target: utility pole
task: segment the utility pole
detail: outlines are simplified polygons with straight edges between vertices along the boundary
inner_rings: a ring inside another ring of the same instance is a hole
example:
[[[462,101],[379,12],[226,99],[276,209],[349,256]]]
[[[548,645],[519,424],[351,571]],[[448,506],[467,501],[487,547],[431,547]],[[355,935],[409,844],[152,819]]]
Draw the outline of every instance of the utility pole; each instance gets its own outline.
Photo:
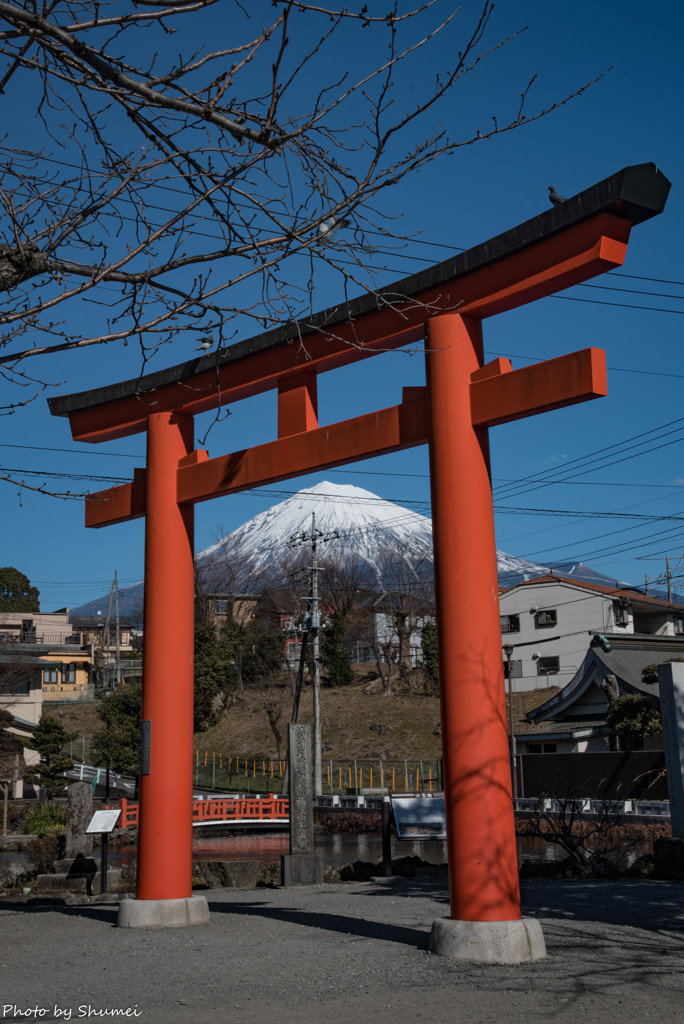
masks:
[[[118,591],[118,577],[117,570],[115,570],[114,577],[115,611],[116,635],[115,643],[116,659],[115,663],[116,667],[116,688],[120,690],[121,682],[121,669],[120,646],[120,627],[119,614]]]
[[[110,669],[109,636],[109,629],[113,597],[116,586],[116,577],[110,590],[107,612],[102,637],[102,658],[103,670],[105,677],[105,689],[109,689],[112,684]]]
[[[670,565],[670,560],[669,555],[666,555],[666,567],[667,587],[668,603],[671,603],[672,599],[671,574]]]
[[[310,605],[313,671],[313,730],[314,752],[314,796],[322,796],[322,745],[320,703],[320,639],[319,635],[320,623],[318,579],[317,536],[315,524],[315,511],[312,515],[311,540],[312,561],[311,566],[311,598]]]
[[[320,703],[320,617],[318,579],[319,568],[318,563],[318,540],[325,542],[340,536],[335,530],[325,535],[316,529],[315,512],[312,512],[311,533],[307,534],[303,531],[291,538],[291,545],[295,546],[307,543],[311,544],[310,580],[308,602],[308,635],[311,641],[313,668],[313,734],[314,756],[314,796],[322,795],[322,743]]]

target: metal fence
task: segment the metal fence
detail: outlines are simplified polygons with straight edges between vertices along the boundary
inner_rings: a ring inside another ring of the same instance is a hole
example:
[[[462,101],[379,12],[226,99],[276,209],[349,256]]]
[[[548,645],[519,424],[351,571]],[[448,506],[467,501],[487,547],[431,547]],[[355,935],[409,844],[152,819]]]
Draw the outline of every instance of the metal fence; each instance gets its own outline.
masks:
[[[527,754],[518,757],[518,794],[523,798],[550,796],[563,799],[570,796],[594,799],[627,800],[668,800],[666,769],[663,751]]]
[[[391,789],[395,791],[438,791],[441,787],[440,761],[435,760],[332,759],[324,759],[322,766],[323,792],[336,795]],[[194,786],[215,789],[239,790],[251,793],[281,793],[286,761],[282,759],[265,759],[227,755],[223,753],[197,750],[195,754]]]
[[[632,752],[526,754],[518,756],[518,796],[522,798],[553,797],[563,799],[570,796],[596,800],[637,800],[662,801],[668,799],[667,776],[663,751],[638,751]],[[347,795],[379,790],[436,792],[442,789],[441,764],[439,760],[399,759],[348,759],[324,759],[322,766],[323,793],[337,795]],[[195,787],[249,793],[281,793],[286,763],[284,759],[229,755],[222,752],[196,750],[193,759],[193,778]],[[76,762],[94,763],[91,739],[80,737],[66,746],[65,751]]]

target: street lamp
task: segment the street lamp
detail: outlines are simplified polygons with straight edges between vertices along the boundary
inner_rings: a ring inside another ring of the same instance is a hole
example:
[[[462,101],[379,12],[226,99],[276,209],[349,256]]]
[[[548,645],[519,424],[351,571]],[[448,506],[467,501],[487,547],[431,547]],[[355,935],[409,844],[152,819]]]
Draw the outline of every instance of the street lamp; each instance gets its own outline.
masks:
[[[503,644],[502,646],[507,662],[509,713],[509,742],[511,765],[512,786],[513,800],[517,799],[518,793],[517,766],[517,748],[513,722],[512,693],[513,695],[511,664],[512,655],[515,648],[526,646],[538,646],[539,640],[520,642],[516,644]],[[544,638],[545,644],[560,639],[560,635]],[[548,684],[548,672],[547,674],[547,686]]]
[[[508,696],[509,704],[508,712],[509,722],[509,746],[511,766],[512,789],[513,801],[517,799],[518,792],[517,773],[517,753],[516,740],[513,722],[513,711],[512,700],[513,690],[512,683],[511,660],[514,649],[514,645],[510,644],[504,644],[503,650],[506,657],[507,665]]]

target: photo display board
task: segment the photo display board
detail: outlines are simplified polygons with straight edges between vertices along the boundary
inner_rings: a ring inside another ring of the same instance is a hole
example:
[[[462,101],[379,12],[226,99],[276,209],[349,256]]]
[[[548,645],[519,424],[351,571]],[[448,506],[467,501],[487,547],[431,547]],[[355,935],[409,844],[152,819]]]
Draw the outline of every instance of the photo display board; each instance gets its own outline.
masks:
[[[446,839],[446,818],[444,793],[429,794],[405,793],[390,795],[396,830],[397,840]]]

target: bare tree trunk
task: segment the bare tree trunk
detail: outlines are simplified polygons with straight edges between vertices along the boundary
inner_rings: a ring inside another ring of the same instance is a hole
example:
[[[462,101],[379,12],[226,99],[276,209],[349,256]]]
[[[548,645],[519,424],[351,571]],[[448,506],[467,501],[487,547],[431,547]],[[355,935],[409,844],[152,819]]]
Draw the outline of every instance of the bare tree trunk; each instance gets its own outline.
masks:
[[[266,703],[266,709],[270,727],[273,733],[276,743],[278,760],[283,760],[283,744],[282,737],[279,726],[284,714],[282,704],[276,691],[275,687],[272,682],[269,687],[269,691]]]
[[[394,696],[393,686],[392,665],[390,651],[382,646],[376,644],[374,648],[376,663],[378,674],[382,682],[383,696],[390,697]],[[386,673],[383,672],[381,656],[385,654]]]
[[[243,695],[244,693],[244,684],[242,672],[243,656],[242,650],[236,650],[235,659],[236,677],[235,675],[236,690],[238,694]]]
[[[395,626],[399,647],[399,668],[402,675],[406,674],[411,668],[410,642],[411,634],[411,623],[410,618],[407,614],[399,612],[395,617]]]
[[[0,790],[2,790],[3,802],[3,824],[2,835],[7,836],[8,814],[8,805],[9,783],[4,781],[0,783]]]

